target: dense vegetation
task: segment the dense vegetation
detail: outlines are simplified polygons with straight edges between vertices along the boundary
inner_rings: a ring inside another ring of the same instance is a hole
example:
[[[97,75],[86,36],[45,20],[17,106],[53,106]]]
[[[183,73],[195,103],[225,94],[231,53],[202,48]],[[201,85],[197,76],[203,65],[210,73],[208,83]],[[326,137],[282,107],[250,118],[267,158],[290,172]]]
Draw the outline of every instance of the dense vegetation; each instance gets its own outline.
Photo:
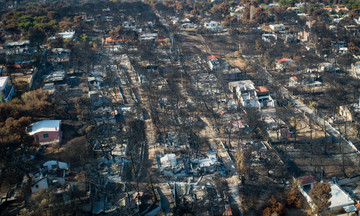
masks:
[[[2,16],[2,25],[7,32],[12,33],[22,33],[28,37],[32,28],[41,29],[49,35],[55,33],[58,28],[58,21],[59,15],[55,11],[48,7],[31,7],[22,11],[12,11],[7,13]]]

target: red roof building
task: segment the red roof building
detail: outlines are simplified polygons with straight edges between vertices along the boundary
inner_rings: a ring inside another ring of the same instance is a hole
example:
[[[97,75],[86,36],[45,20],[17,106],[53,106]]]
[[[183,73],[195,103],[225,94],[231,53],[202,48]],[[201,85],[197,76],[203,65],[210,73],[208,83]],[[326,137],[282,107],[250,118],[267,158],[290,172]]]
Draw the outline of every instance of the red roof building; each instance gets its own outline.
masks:
[[[207,57],[211,60],[219,59],[221,58],[217,55],[211,55]]]
[[[257,86],[259,87],[255,87],[256,91],[258,94],[261,93],[266,93],[270,91],[264,86]]]
[[[296,87],[299,83],[299,79],[295,76],[291,76],[289,79],[289,86],[292,87]]]
[[[226,205],[225,206],[225,214],[223,215],[228,216],[232,216],[233,214],[231,208],[232,207],[228,204]]]
[[[292,60],[287,58],[284,58],[276,60],[277,63],[282,64],[292,62]]]
[[[312,184],[318,182],[311,176],[301,176],[303,177],[299,177],[298,180],[300,180],[301,184],[303,185],[307,185]]]
[[[276,60],[276,69],[280,70],[284,70],[285,69],[289,66],[295,63],[294,62],[292,59],[284,58],[283,58],[281,59]]]
[[[154,41],[159,42],[165,42],[167,40],[165,39],[157,39]]]
[[[126,37],[118,37],[116,38],[108,37],[106,38],[105,39],[105,43],[110,44],[122,43],[123,42],[128,41],[130,40]]]
[[[298,82],[298,78],[296,76],[292,76],[291,79],[292,79],[297,82]]]

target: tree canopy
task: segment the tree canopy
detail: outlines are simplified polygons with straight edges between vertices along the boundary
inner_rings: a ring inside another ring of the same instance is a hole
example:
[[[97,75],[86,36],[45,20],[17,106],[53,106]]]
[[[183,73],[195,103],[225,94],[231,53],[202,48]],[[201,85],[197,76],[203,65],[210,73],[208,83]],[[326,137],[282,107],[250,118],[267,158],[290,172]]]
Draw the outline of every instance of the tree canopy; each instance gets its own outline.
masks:
[[[24,35],[29,36],[30,34],[30,29],[39,29],[43,30],[47,34],[53,34],[58,27],[58,23],[57,19],[59,16],[55,11],[50,8],[46,8],[38,7],[34,8],[32,7],[28,9],[20,11],[11,11],[7,13],[2,16],[2,25],[6,31],[14,33],[18,33],[22,32]]]
[[[36,146],[34,138],[26,133],[26,128],[32,123],[34,119],[45,116],[49,116],[52,112],[52,104],[47,94],[42,90],[37,90],[28,92],[22,95],[21,100],[15,99],[8,103],[0,104],[0,166],[1,170],[0,179],[0,185],[5,181],[14,180],[15,183],[18,179],[23,177],[26,166],[26,155],[30,153],[32,148]],[[8,177],[12,175],[12,179]]]
[[[327,212],[331,204],[330,199],[332,195],[331,194],[331,188],[329,183],[318,183],[318,184],[313,186],[309,193],[311,198],[312,198],[315,205],[314,213],[318,214],[319,215],[323,215],[321,214]]]

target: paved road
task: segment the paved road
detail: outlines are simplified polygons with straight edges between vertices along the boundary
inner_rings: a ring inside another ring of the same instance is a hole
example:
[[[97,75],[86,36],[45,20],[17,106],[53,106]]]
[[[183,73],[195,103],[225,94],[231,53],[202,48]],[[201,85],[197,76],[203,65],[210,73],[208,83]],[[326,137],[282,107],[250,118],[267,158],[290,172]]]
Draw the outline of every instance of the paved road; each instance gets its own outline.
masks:
[[[234,204],[240,211],[241,216],[242,214],[242,208],[241,195],[239,192],[239,183],[238,181],[239,177],[236,170],[236,166],[234,162],[231,158],[221,141],[219,137],[214,130],[214,128],[209,119],[203,116],[199,117],[206,123],[206,128],[202,131],[201,135],[208,138],[208,140],[212,150],[217,153],[218,157],[220,157],[224,164],[227,168],[229,170],[232,172],[230,177],[226,178],[229,188],[229,192],[231,196],[235,202],[231,204]]]
[[[232,175],[225,180],[228,182],[230,196],[231,196],[235,202],[231,204],[236,206],[239,210],[241,216],[243,211],[242,209],[241,196],[239,192],[239,187],[238,176],[235,163],[231,158],[221,140],[214,130],[215,128],[212,120],[204,116],[199,116],[206,125],[204,129],[201,133],[202,137],[207,137],[211,148],[220,158],[223,162],[229,171],[230,170]],[[190,94],[186,91],[188,90],[182,86],[179,86],[181,92],[185,98],[191,98]],[[185,71],[182,72],[186,73]],[[182,63],[185,64],[185,62]]]
[[[201,116],[202,121],[206,123],[206,127],[202,132],[202,136],[207,137],[212,150],[217,153],[218,157],[220,157],[226,167],[230,170],[232,175],[226,179],[227,183],[228,183],[230,196],[233,198],[234,203],[231,204],[235,205],[239,210],[241,216],[243,215],[242,211],[243,212],[241,199],[241,195],[239,191],[239,183],[238,181],[239,177],[237,173],[236,166],[235,162],[231,158],[221,140],[214,130],[215,128],[213,124],[212,125],[212,120],[204,116]],[[191,98],[189,94],[186,89],[182,86],[180,86],[180,89],[185,98]],[[208,54],[211,54],[211,50],[201,35],[199,35],[203,43],[207,50]],[[179,64],[183,66],[186,63],[186,61]],[[192,64],[194,62],[188,62],[188,64]],[[186,72],[183,67],[183,72],[186,73]]]

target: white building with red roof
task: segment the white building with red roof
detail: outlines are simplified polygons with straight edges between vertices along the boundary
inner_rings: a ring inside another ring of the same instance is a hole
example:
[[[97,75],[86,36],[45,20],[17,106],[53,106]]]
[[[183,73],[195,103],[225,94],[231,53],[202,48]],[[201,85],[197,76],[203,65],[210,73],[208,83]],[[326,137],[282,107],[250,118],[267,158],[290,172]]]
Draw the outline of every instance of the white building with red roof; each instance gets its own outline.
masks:
[[[294,64],[294,61],[291,59],[287,58],[284,58],[276,60],[276,69],[279,70],[283,70],[287,68],[292,64]]]
[[[239,81],[229,82],[229,89],[236,95],[237,99],[242,106],[245,107],[251,107],[261,109],[270,108],[274,108],[275,106],[275,102],[270,95],[270,91],[264,86],[261,86],[255,87],[254,83],[250,80],[243,80]]]
[[[298,85],[299,85],[299,79],[295,76],[291,76],[289,79],[289,87],[294,87]]]
[[[220,62],[221,58],[217,55],[209,55],[208,58],[208,65],[211,71],[212,70],[219,69],[220,67]]]
[[[275,102],[273,98],[271,97],[270,92],[265,86],[257,86],[255,89],[257,94],[261,109],[270,108],[274,108],[275,106]]]

